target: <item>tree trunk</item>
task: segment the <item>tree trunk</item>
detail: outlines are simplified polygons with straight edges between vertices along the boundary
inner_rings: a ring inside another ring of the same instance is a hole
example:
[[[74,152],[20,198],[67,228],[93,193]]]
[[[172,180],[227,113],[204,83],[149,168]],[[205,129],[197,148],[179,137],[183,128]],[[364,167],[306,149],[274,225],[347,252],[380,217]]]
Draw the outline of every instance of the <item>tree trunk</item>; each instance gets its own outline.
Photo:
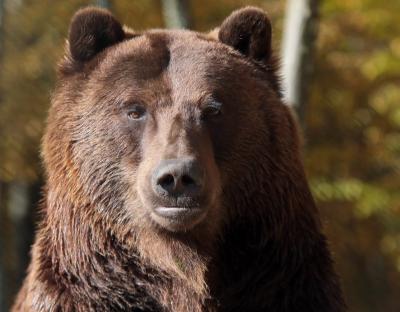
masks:
[[[297,112],[300,122],[303,123],[306,111],[306,105],[308,94],[309,85],[312,77],[314,50],[318,27],[318,12],[320,0],[288,0],[283,42],[283,66],[282,70],[284,86],[284,96],[288,104],[293,106]]]
[[[96,5],[103,8],[110,10],[111,10],[111,4],[109,0],[96,0]]]
[[[162,0],[163,11],[165,24],[167,28],[190,28],[190,23],[189,4],[188,0]]]

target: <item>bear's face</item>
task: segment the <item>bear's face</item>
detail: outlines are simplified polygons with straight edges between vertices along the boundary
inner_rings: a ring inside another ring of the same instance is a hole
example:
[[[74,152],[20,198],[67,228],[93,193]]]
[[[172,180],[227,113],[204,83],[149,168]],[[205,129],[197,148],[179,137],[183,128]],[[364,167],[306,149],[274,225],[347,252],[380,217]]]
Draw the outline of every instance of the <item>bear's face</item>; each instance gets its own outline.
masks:
[[[268,81],[260,61],[269,57],[269,23],[260,38],[246,37],[241,32],[237,35],[245,41],[237,41],[232,32],[236,31],[235,19],[231,16],[221,27],[218,40],[194,32],[184,31],[151,31],[140,34],[122,35],[120,25],[106,12],[93,9],[79,12],[71,26],[70,35],[71,56],[67,62],[69,67],[75,67],[73,74],[69,73],[62,77],[65,85],[72,84],[80,89],[73,97],[66,128],[72,144],[72,162],[76,165],[82,190],[108,219],[118,223],[133,224],[137,227],[151,227],[172,232],[186,232],[199,228],[215,230],[230,212],[229,203],[224,196],[224,190],[241,181],[241,176],[246,175],[249,164],[255,160],[247,157],[255,154],[269,130],[265,120],[265,99],[277,97]],[[96,42],[96,32],[86,44],[82,23],[86,23],[86,32],[96,18],[105,30],[100,41]],[[268,21],[262,12],[250,8],[256,20]],[[261,23],[252,22],[250,27],[260,27]],[[65,116],[58,116],[58,126]],[[252,35],[258,32],[242,29]],[[237,24],[244,18],[239,15]]]
[[[107,141],[112,141],[114,146],[111,151],[115,153],[111,158],[117,160],[120,172],[131,193],[124,206],[136,221],[148,223],[173,231],[187,231],[208,217],[215,221],[219,212],[221,183],[219,165],[216,157],[223,156],[221,130],[227,121],[224,117],[222,99],[217,98],[217,80],[213,78],[210,69],[212,55],[196,61],[190,61],[194,56],[206,53],[210,43],[203,39],[198,39],[193,33],[182,33],[175,35],[154,32],[125,42],[108,54],[91,78],[95,87],[92,98],[87,100],[88,104],[96,103],[95,115],[100,103],[105,106],[98,113],[110,110],[110,119],[106,121],[102,135],[108,137]],[[195,51],[187,45],[187,41],[193,41],[197,47]],[[119,81],[110,85],[109,81]],[[107,127],[115,130],[110,132]]]

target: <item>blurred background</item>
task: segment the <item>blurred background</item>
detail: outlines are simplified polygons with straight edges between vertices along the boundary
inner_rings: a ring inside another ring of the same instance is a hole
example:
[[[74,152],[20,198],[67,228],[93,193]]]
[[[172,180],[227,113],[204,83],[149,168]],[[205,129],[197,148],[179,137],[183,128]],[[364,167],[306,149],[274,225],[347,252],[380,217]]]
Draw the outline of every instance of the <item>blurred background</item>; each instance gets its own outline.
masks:
[[[275,50],[282,55],[287,101],[297,111],[305,136],[304,156],[307,173],[325,225],[350,311],[374,311],[400,312],[400,22],[400,0],[286,0],[218,0],[105,0],[101,1],[75,0],[64,1],[44,0],[0,0],[0,312],[8,310],[25,274],[35,226],[39,218],[36,209],[43,183],[43,169],[40,162],[40,143],[55,77],[55,65],[62,55],[70,17],[78,8],[93,4],[109,8],[122,22],[136,29],[167,27],[182,27],[205,32],[219,25],[231,11],[245,5],[255,5],[267,10],[273,22],[274,42]]]

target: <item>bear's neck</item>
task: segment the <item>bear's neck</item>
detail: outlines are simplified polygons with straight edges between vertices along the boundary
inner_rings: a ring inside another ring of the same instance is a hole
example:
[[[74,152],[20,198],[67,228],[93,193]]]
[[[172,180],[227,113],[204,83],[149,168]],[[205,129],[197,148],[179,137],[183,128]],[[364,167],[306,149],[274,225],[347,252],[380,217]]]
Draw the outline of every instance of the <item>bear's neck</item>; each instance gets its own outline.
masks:
[[[54,196],[52,201],[48,200],[46,223],[42,230],[46,239],[39,242],[41,249],[40,265],[42,270],[51,268],[51,274],[43,274],[49,284],[57,284],[63,289],[69,289],[73,293],[71,298],[80,298],[80,302],[91,302],[100,308],[108,306],[120,305],[127,309],[142,306],[144,311],[160,310],[173,311],[211,311],[216,301],[226,307],[238,300],[243,304],[243,298],[254,298],[252,282],[256,280],[263,284],[257,287],[257,296],[271,296],[271,301],[277,294],[270,291],[288,282],[294,273],[289,271],[298,269],[310,255],[304,254],[304,250],[313,250],[312,244],[321,244],[326,253],[321,254],[321,261],[330,261],[330,257],[320,233],[318,220],[315,215],[315,208],[304,175],[300,172],[292,172],[286,179],[260,174],[256,181],[251,177],[253,185],[258,185],[256,189],[250,190],[245,187],[246,183],[241,184],[228,195],[232,200],[229,205],[234,214],[221,234],[222,239],[213,250],[198,250],[196,245],[168,240],[160,240],[150,232],[142,237],[141,244],[151,244],[157,255],[143,253],[132,247],[139,242],[130,233],[116,236],[101,219],[87,213],[96,210],[91,207],[75,207],[65,198]],[[154,241],[160,241],[159,245],[154,245]],[[282,267],[283,263],[290,268]],[[245,212],[252,210],[251,214]]]
[[[338,280],[333,268],[331,257],[325,238],[321,231],[321,225],[313,199],[300,162],[297,167],[291,169],[282,167],[274,170],[264,170],[262,166],[242,177],[247,182],[238,184],[227,196],[233,199],[229,208],[235,212],[223,234],[224,240],[218,248],[218,255],[215,260],[218,273],[218,279],[213,292],[225,310],[258,311],[262,309],[273,311],[342,311],[344,305]],[[309,302],[310,298],[315,298],[315,309],[306,306],[302,307],[298,306],[299,302]],[[273,164],[269,163],[266,167],[273,168]]]
[[[154,232],[141,233],[139,238],[136,233],[119,231],[91,212],[97,210],[89,204],[78,207],[60,193],[48,190],[45,210],[46,216],[38,235],[43,238],[36,243],[35,275],[50,289],[55,285],[65,295],[70,292],[68,297],[81,306],[85,304],[95,306],[97,310],[111,310],[107,307],[118,305],[124,308],[115,310],[128,310],[139,307],[146,311],[204,311],[204,305],[211,306],[208,286],[208,266],[210,259],[208,251],[198,249],[199,244],[188,241],[177,240],[160,236]],[[154,250],[146,255],[146,250]]]

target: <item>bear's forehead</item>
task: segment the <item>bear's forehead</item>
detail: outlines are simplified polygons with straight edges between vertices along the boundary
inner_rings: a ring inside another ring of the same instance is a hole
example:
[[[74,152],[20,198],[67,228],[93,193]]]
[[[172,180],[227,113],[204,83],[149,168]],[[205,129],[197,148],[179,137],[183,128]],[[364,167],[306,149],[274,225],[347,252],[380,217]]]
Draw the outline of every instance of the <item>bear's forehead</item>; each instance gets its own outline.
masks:
[[[120,44],[107,54],[104,62],[103,71],[109,74],[115,73],[119,74],[123,73],[130,74],[137,79],[152,79],[166,73],[175,78],[180,77],[184,77],[188,79],[200,78],[204,76],[210,77],[214,74],[224,76],[229,75],[233,72],[241,70],[245,72],[249,64],[245,62],[243,57],[242,57],[232,49],[213,39],[202,34],[190,31],[183,31],[153,30],[145,33]]]
[[[126,41],[107,52],[102,63],[94,75],[94,79],[105,82],[104,86],[111,88],[114,95],[118,93],[121,98],[139,96],[152,98],[169,96],[178,102],[196,102],[200,99],[219,93],[239,94],[243,88],[244,83],[248,87],[254,83],[253,75],[254,67],[246,61],[244,57],[229,47],[213,39],[199,33],[188,31],[176,31],[154,30]],[[99,88],[103,88],[102,83],[96,84]]]

